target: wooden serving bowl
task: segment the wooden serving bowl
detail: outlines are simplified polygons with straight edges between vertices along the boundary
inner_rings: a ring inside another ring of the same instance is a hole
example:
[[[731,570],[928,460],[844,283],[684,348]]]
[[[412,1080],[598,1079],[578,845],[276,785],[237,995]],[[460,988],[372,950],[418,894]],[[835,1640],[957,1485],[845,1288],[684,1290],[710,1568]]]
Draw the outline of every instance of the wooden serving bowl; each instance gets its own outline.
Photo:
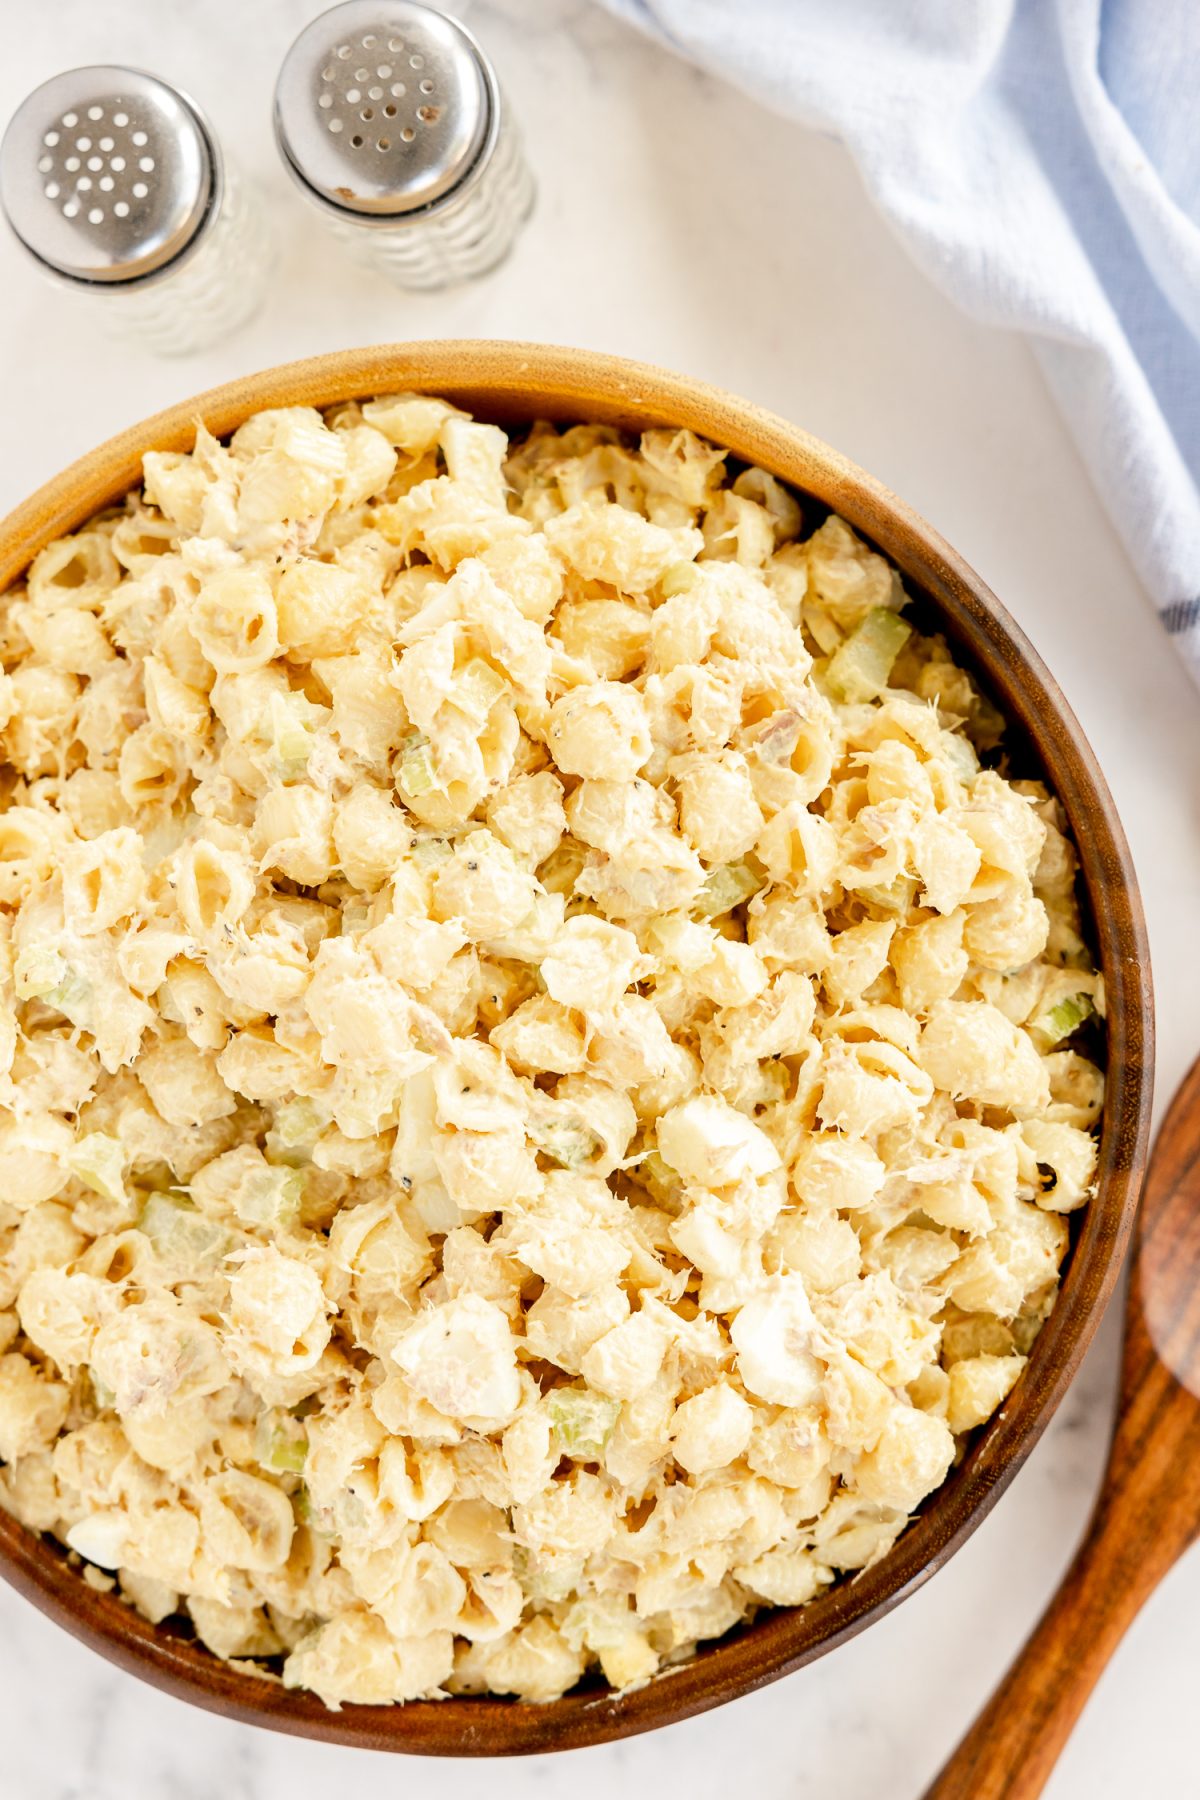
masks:
[[[538,419],[689,428],[780,477],[823,510],[833,508],[886,555],[1008,716],[1016,772],[1045,775],[1065,807],[1079,855],[1094,947],[1108,987],[1107,1078],[1096,1198],[1073,1220],[1074,1236],[1059,1298],[1012,1396],[977,1437],[963,1461],[886,1557],[800,1609],[771,1611],[636,1691],[621,1696],[587,1686],[544,1706],[485,1697],[328,1711],[317,1697],[232,1669],[182,1633],[151,1625],[112,1595],[91,1590],[58,1547],[0,1513],[0,1573],[47,1614],[120,1666],[179,1697],[236,1718],[294,1734],[383,1750],[445,1755],[497,1755],[566,1749],[637,1733],[713,1707],[813,1661],[879,1618],[940,1568],[982,1520],[1036,1443],[1084,1355],[1116,1279],[1134,1215],[1145,1157],[1151,1100],[1153,1025],[1148,947],[1134,869],[1108,789],[1080,728],[1034,649],[983,583],[930,527],[872,478],[827,446],[765,411],[686,377],[602,354],[511,342],[449,341],[385,346],[320,356],[231,382],[124,431],[52,480],[0,525],[0,592],[52,538],[70,532],[138,484],[145,451],[191,449],[197,420],[222,437],[262,407],[333,403],[411,388],[444,395],[485,419],[514,424]]]

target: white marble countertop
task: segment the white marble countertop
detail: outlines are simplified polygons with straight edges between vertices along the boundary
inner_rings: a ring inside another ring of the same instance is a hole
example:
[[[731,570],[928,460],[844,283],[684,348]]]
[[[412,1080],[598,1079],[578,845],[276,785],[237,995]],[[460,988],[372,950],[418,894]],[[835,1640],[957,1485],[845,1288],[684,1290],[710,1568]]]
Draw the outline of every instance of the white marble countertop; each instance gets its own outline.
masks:
[[[491,335],[590,345],[672,365],[751,396],[826,438],[883,479],[934,522],[994,587],[1043,652],[1096,747],[1122,812],[1141,875],[1160,990],[1159,1095],[1168,1097],[1200,1044],[1200,962],[1194,944],[1200,877],[1200,700],[1160,632],[1022,342],[967,321],[925,283],[878,221],[841,149],[764,113],[642,43],[581,0],[492,0],[460,7],[492,51],[522,120],[541,189],[537,215],[510,262],[488,281],[444,297],[409,299],[345,263],[277,166],[268,123],[274,71],[290,38],[321,7],[312,0],[210,0],[186,7],[155,0],[2,0],[7,39],[22,46],[0,66],[0,120],[35,82],[70,64],[116,60],[150,68],[188,87],[209,111],[226,145],[268,192],[285,244],[264,314],[214,351],[173,363],[110,348],[83,302],[47,289],[7,239],[0,239],[0,507],[115,429],[212,382],[306,353],[390,339]],[[507,1800],[569,1779],[579,1800],[668,1789],[708,1800],[739,1789],[769,1800],[915,1800],[1029,1628],[1081,1530],[1104,1458],[1118,1324],[1112,1315],[1054,1425],[999,1507],[949,1567],[892,1615],[817,1666],[711,1715],[626,1744],[484,1768],[464,1762],[400,1766],[380,1756],[286,1739],[207,1716],[116,1672],[6,1589],[0,1591],[0,1790],[18,1800],[311,1800],[333,1791],[379,1800],[410,1782],[437,1800],[466,1800],[484,1779],[494,1800]],[[1200,1559],[1194,1556],[1160,1590],[1114,1661],[1047,1790],[1051,1800],[1197,1791],[1193,1678],[1200,1656]]]

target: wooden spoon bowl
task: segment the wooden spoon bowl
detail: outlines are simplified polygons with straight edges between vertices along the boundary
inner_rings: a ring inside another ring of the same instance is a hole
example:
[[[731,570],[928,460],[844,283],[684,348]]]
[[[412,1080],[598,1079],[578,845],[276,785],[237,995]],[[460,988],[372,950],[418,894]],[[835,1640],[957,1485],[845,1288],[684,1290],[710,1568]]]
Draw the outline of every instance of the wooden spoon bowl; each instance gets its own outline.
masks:
[[[587,1687],[543,1706],[483,1698],[327,1711],[318,1700],[221,1663],[186,1636],[152,1626],[113,1596],[90,1589],[56,1546],[0,1515],[0,1573],[65,1627],[122,1666],[177,1695],[240,1719],[301,1735],[380,1749],[435,1754],[508,1754],[576,1747],[664,1725],[736,1697],[823,1655],[881,1616],[935,1572],[978,1525],[1035,1444],[1083,1357],[1114,1283],[1131,1225],[1144,1161],[1151,1087],[1152,1029],[1148,949],[1135,875],[1108,790],[1079,726],[1030,643],[979,578],[930,527],[887,490],[833,450],[769,413],[690,379],[600,354],[515,343],[445,342],[387,346],[316,358],[229,383],[127,430],[49,483],[0,526],[0,590],[19,575],[43,544],[76,527],[137,484],[146,450],[190,450],[198,420],[223,437],[261,407],[323,405],[409,388],[442,394],[486,419],[515,424],[536,418],[689,428],[770,471],[797,490],[812,521],[833,508],[888,557],[1009,719],[1015,773],[1046,778],[1064,805],[1079,852],[1092,943],[1107,986],[1107,1077],[1096,1198],[1073,1221],[1073,1244],[1059,1299],[1010,1398],[889,1554],[802,1609],[773,1611],[637,1691],[620,1696]]]

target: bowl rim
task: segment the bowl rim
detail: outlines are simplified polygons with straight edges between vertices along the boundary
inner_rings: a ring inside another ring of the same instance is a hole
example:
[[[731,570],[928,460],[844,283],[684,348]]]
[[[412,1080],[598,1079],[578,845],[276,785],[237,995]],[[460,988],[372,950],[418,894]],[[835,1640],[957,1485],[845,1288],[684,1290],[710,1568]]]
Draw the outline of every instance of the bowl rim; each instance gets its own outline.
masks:
[[[333,404],[407,389],[442,395],[500,424],[534,419],[689,427],[839,513],[892,561],[982,672],[991,694],[1033,747],[1069,817],[1108,997],[1108,1063],[1096,1196],[1082,1215],[1061,1290],[1016,1389],[887,1555],[803,1608],[774,1610],[630,1693],[583,1689],[542,1705],[485,1697],[327,1710],[315,1696],[220,1662],[198,1644],[153,1626],[114,1596],[89,1588],[53,1541],[0,1512],[0,1574],[51,1618],[116,1664],[180,1698],[249,1723],[330,1742],[410,1753],[466,1756],[522,1754],[592,1745],[675,1722],[749,1692],[826,1654],[893,1608],[945,1564],[985,1517],[1037,1442],[1081,1361],[1116,1282],[1135,1213],[1150,1125],[1154,1027],[1148,942],[1134,867],[1107,785],[1075,717],[1028,638],[980,578],[916,512],[836,450],[753,403],[684,375],[599,352],[513,341],[442,340],[388,344],[311,357],[226,382],[128,427],[50,479],[0,523],[0,595],[47,542],[75,529],[138,484],[146,450],[190,450],[200,419],[219,438],[265,406]]]

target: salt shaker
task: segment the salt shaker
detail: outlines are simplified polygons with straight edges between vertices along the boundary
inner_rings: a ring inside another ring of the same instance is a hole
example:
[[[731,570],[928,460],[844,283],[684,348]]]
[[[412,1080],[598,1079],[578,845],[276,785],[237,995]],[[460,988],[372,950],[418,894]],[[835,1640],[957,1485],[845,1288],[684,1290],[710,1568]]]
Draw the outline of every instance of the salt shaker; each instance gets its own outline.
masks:
[[[50,277],[92,299],[98,320],[116,333],[166,354],[185,353],[215,341],[251,315],[262,298],[269,265],[269,241],[259,207],[221,153],[209,124],[189,97],[144,71],[112,66],[90,66],[60,73],[32,92],[13,115],[0,146],[0,202],[18,239]]]
[[[353,254],[407,289],[433,289],[483,274],[504,258],[533,203],[534,185],[522,155],[515,123],[491,65],[471,34],[454,19],[411,0],[351,0],[320,15],[295,39],[282,66],[275,93],[275,133],[283,161],[305,195],[323,211],[332,229]]]

